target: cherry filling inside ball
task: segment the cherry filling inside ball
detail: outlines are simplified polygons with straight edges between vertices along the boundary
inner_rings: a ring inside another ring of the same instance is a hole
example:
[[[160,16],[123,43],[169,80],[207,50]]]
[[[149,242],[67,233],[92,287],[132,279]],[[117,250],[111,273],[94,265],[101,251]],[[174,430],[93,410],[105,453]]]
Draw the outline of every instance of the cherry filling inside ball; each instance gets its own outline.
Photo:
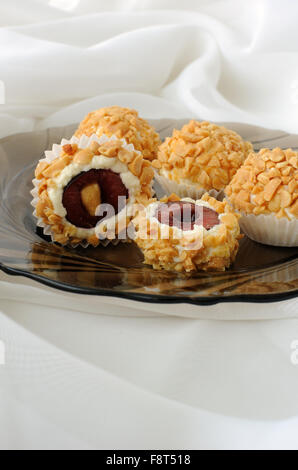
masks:
[[[123,209],[124,205],[119,203],[118,197],[123,197],[127,200],[129,196],[128,190],[122,181],[120,175],[110,170],[97,170],[93,169],[89,171],[84,172],[73,178],[64,190],[63,199],[63,205],[67,212],[66,219],[76,227],[89,229],[95,227],[99,221],[106,217],[106,213],[99,217],[95,215],[95,210],[99,205],[104,204],[111,205],[114,209],[116,215]]]
[[[161,204],[157,209],[155,216],[160,223],[168,225],[171,227],[176,227],[184,231],[188,231],[193,230],[195,225],[203,225],[206,230],[209,230],[220,223],[219,217],[217,212],[207,207],[198,205],[184,201],[178,202],[170,202],[166,204]]]

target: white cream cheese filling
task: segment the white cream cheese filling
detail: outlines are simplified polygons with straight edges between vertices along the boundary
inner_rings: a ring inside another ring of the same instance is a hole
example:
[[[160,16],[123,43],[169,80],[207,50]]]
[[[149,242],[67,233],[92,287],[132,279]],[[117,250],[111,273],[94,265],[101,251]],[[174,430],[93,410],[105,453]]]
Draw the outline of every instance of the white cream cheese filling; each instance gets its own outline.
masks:
[[[73,178],[84,172],[94,169],[110,170],[119,175],[123,183],[129,191],[129,198],[125,208],[114,217],[99,223],[96,227],[89,229],[75,227],[76,231],[74,236],[82,239],[87,238],[95,234],[102,234],[107,230],[111,230],[115,229],[117,225],[124,221],[127,216],[133,215],[133,209],[135,202],[135,196],[140,191],[141,187],[139,179],[129,171],[127,165],[121,162],[116,158],[110,158],[100,155],[93,158],[89,165],[81,165],[77,163],[71,163],[53,180],[54,186],[48,189],[49,197],[53,205],[54,212],[63,219],[64,225],[74,227],[66,218],[67,214],[65,207],[63,205],[63,198],[64,190]]]
[[[195,182],[188,178],[179,178],[179,182],[174,179],[173,178],[171,172],[163,168],[159,170],[160,177],[161,176],[169,180],[174,183],[179,184],[183,184],[187,186],[194,187],[194,186],[198,189],[206,192],[210,191],[205,188],[203,188],[200,184]]]
[[[204,233],[216,233],[221,225],[219,224],[214,226],[211,230],[207,231],[203,226],[204,225],[199,225],[195,224],[193,230],[186,231],[174,226],[172,227],[173,231],[174,238],[181,239],[184,235],[188,236],[191,234],[201,233],[202,229]],[[157,208],[163,203],[156,202],[149,205],[146,209],[146,215],[147,219],[157,222],[161,229],[162,230],[166,230],[168,233],[169,226],[160,222],[155,216]],[[196,204],[197,206],[206,207],[216,212],[214,208],[207,202],[201,200],[195,201],[190,198],[184,198],[179,202],[186,202]],[[218,214],[220,220],[223,214]]]
[[[222,223],[219,223],[209,230],[206,230],[203,225],[199,225],[195,224],[193,230],[185,231],[175,226],[171,227],[173,231],[173,238],[181,242],[175,246],[179,255],[173,260],[178,263],[182,261],[182,256],[184,252],[194,249],[199,251],[203,246],[204,237],[208,234],[217,235]],[[161,203],[160,202],[156,202],[149,205],[146,209],[146,218],[159,226],[161,230],[161,237],[167,239],[168,237],[170,227],[167,225],[160,222],[155,216],[157,210]],[[195,204],[202,207],[206,207],[216,212],[214,208],[206,201],[198,200],[196,201],[190,198],[185,198],[180,200],[183,202],[187,202]],[[209,258],[216,254],[217,248],[215,247],[210,247],[207,249]],[[222,214],[218,214],[219,220],[226,214]],[[200,242],[202,242],[200,247]]]

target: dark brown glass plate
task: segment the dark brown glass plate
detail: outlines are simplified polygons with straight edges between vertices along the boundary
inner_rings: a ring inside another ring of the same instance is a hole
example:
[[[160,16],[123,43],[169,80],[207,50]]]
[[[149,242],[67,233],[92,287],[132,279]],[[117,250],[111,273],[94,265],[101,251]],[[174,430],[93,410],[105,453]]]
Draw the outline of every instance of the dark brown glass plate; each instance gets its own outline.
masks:
[[[203,305],[234,301],[253,302],[267,302],[278,301],[296,297],[298,293],[298,248],[286,249],[264,246],[253,242],[246,238],[242,240],[238,257],[232,268],[224,273],[200,273],[190,276],[164,272],[158,272],[143,264],[142,254],[134,244],[121,244],[116,247],[79,249],[65,248],[49,242],[36,228],[30,205],[33,173],[37,162],[42,156],[44,151],[63,138],[71,136],[75,126],[7,137],[0,142],[0,268],[8,274],[25,276],[55,288],[76,293],[111,296],[147,302],[168,303],[187,303]],[[253,141],[256,148],[264,146],[298,147],[298,137],[252,127],[229,124],[245,137]],[[153,122],[163,137],[170,134],[173,128],[180,126],[184,122],[166,121]]]

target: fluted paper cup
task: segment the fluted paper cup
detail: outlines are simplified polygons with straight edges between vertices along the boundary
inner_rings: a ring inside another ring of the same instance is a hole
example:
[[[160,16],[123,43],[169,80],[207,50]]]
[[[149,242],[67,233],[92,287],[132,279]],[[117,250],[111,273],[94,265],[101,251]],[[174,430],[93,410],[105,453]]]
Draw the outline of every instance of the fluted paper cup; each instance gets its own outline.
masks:
[[[110,138],[103,134],[100,138],[95,134],[89,137],[83,135],[82,137],[78,138],[74,136],[69,140],[63,139],[60,144],[54,144],[51,150],[45,152],[45,157],[39,161],[50,163],[61,156],[62,147],[69,144],[77,144],[80,149],[84,149],[90,147],[91,143],[95,141],[100,144],[103,144],[109,141],[118,140],[115,136]],[[36,207],[39,200],[38,192],[41,181],[33,178],[33,184],[34,188],[31,192],[33,199],[31,203],[34,209],[33,215],[37,218],[37,226],[42,228],[44,235],[51,237],[52,242],[55,242],[54,237],[52,233],[51,226],[44,223],[43,219],[38,217],[36,213]],[[121,243],[126,243],[131,241],[127,239],[102,239],[98,238],[100,246],[104,246],[105,247],[111,244],[115,246]],[[86,249],[90,244],[85,240],[78,244],[67,243],[66,246],[70,246],[74,248],[81,246]],[[133,144],[127,144],[125,140],[121,139],[123,142],[123,147],[129,150],[134,150]],[[120,212],[115,219],[119,221]]]
[[[241,214],[241,218],[239,222],[242,230],[249,238],[257,242],[267,245],[283,247],[298,247],[298,219],[289,220],[285,218],[278,219],[274,214],[267,215]]]
[[[188,197],[195,200],[199,200],[206,193],[218,200],[222,200],[224,196],[224,192],[215,190],[206,190],[202,188],[197,188],[194,186],[183,183],[178,183],[167,178],[161,175],[157,172],[155,172],[155,179],[158,184],[164,192],[166,196],[170,196],[171,194],[175,194],[181,198]]]

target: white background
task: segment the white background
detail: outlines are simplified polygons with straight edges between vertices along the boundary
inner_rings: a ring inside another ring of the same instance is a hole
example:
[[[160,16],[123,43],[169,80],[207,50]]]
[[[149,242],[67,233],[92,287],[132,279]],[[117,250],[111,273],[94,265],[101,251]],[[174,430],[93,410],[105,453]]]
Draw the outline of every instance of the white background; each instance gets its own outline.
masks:
[[[0,340],[6,344],[6,365],[0,365],[0,448],[174,448],[298,448],[298,367],[293,342],[298,339],[298,326],[297,313],[297,301],[271,305],[284,313],[285,320],[252,322],[216,322],[174,318],[152,312],[146,307],[103,303],[102,299],[88,299],[58,293],[21,279],[12,279],[0,274]],[[183,0],[105,0],[2,0],[0,4],[0,123],[0,136],[79,121],[86,112],[103,105],[119,104],[136,107],[145,118],[177,117],[182,118],[194,117],[219,121],[237,121],[298,133],[298,3],[292,0]],[[229,308],[241,317],[242,304],[234,304]],[[253,312],[262,311],[263,305],[252,305]]]

